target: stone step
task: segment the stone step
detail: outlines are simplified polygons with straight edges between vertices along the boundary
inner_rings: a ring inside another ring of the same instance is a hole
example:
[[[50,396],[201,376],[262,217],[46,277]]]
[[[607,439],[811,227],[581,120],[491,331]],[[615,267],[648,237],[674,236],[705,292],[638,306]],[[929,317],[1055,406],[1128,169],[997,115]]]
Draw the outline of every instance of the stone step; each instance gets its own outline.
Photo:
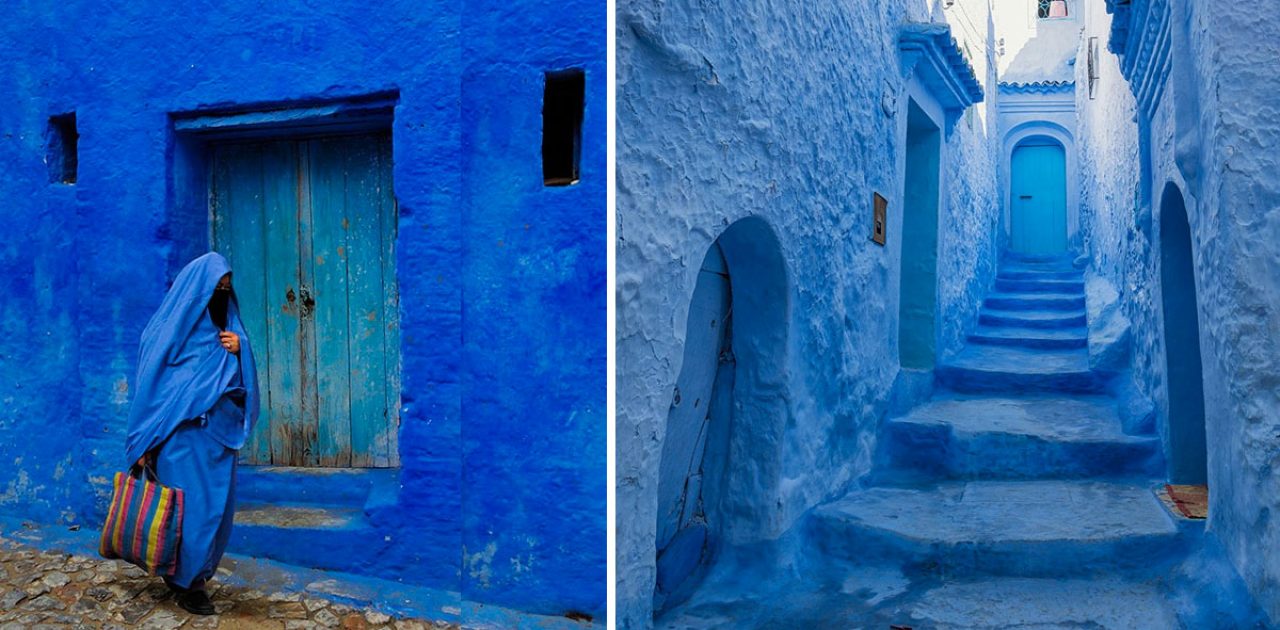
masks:
[[[1175,523],[1144,483],[1048,480],[1044,481],[985,481],[951,482],[923,488],[875,487],[857,490],[815,510],[809,525],[819,553],[860,563],[891,562],[916,570],[942,573],[950,577],[976,574],[1039,577],[1087,575],[1102,571],[1154,572],[1179,554],[1182,541]]]
[[[979,322],[983,325],[994,326],[1007,326],[1023,328],[1052,329],[1079,328],[1087,325],[1087,316],[1084,309],[1064,310],[1048,310],[1036,311],[983,308],[980,312]]]
[[[1083,281],[1083,272],[1074,269],[1064,270],[1048,270],[1020,267],[1000,268],[996,279],[1019,280],[1048,280]]]
[[[893,469],[917,472],[933,478],[998,479],[1062,477],[1125,476],[1157,477],[1163,473],[1161,444],[1156,436],[1133,436],[1123,433],[1114,400],[1097,397],[1045,397],[963,397],[936,399],[886,423],[880,446],[882,461]]]
[[[1035,293],[1024,292],[993,292],[986,297],[984,304],[987,308],[1007,310],[1078,310],[1085,308],[1085,296],[1080,294]]]
[[[1088,344],[1087,330],[1081,327],[1074,328],[1052,329],[982,325],[967,338],[973,343],[1033,348],[1056,349],[1086,348]]]
[[[396,484],[397,468],[334,468],[238,465],[236,476],[236,496],[241,502],[268,504],[274,503],[336,505],[355,507],[363,506],[376,485]]]
[[[1032,392],[1083,393],[1100,393],[1105,391],[1110,379],[1108,375],[1095,372],[1089,369],[1087,351],[1079,349],[1071,350],[1049,350],[975,344],[969,344],[953,359],[935,368],[935,379],[939,385],[961,392],[1028,393]]]
[[[371,561],[381,555],[381,551],[390,544],[376,532],[360,508],[338,505],[262,503],[239,502],[227,551],[239,554],[270,559],[295,565],[334,570],[350,570],[353,556]]]
[[[1015,265],[1051,265],[1062,266],[1070,268],[1078,255],[1073,252],[1066,252],[1058,254],[1024,254],[1007,250],[1002,257],[1000,266]]]
[[[1078,295],[1084,295],[1084,283],[1082,279],[1038,278],[997,278],[994,291],[1002,293],[1041,293]]]

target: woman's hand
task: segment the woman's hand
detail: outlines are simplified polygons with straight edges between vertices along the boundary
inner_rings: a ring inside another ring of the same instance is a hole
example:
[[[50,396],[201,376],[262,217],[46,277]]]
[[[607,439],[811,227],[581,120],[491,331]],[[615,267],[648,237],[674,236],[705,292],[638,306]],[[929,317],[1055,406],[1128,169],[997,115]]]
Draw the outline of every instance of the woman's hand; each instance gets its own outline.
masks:
[[[219,339],[222,346],[230,353],[238,355],[240,348],[240,341],[238,335],[235,333],[227,331],[219,333]]]

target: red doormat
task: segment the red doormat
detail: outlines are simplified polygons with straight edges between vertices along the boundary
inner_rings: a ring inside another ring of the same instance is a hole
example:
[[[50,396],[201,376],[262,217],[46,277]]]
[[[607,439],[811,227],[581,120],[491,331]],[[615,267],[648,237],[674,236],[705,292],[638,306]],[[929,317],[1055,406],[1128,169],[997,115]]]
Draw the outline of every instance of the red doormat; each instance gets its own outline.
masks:
[[[1166,484],[1165,488],[1169,498],[1181,513],[1188,518],[1195,519],[1206,519],[1208,512],[1208,492],[1207,485],[1182,485]]]

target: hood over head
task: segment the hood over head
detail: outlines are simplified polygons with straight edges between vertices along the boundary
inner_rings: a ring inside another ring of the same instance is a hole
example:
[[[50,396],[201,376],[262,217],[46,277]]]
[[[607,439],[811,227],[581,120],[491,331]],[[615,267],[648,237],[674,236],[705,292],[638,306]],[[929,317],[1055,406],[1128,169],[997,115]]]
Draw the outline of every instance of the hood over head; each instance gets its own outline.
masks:
[[[228,261],[219,253],[211,252],[191,261],[179,273],[143,332],[140,345],[137,376],[134,383],[126,443],[126,465],[130,465],[148,451],[162,443],[182,421],[203,415],[218,401],[239,370],[246,392],[245,437],[251,433],[259,411],[259,393],[253,354],[240,317],[234,291],[226,292],[226,330],[240,336],[240,354],[238,359],[221,346],[218,338],[219,328],[212,319],[209,307],[219,280],[232,271]]]

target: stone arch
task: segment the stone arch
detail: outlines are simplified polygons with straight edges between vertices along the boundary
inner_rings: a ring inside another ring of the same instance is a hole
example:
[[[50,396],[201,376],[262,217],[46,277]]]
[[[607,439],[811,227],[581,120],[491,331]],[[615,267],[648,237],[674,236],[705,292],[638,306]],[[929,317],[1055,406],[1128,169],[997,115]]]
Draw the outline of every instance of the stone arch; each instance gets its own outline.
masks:
[[[1046,120],[1024,121],[1005,132],[1002,144],[1001,179],[1003,183],[1003,209],[1004,235],[1007,243],[1011,236],[1012,220],[1012,177],[1011,169],[1014,150],[1027,140],[1035,138],[1051,139],[1062,146],[1065,154],[1066,168],[1066,198],[1067,248],[1080,248],[1082,244],[1080,233],[1078,174],[1078,164],[1074,136],[1070,130],[1060,124]]]
[[[688,596],[697,585],[721,542],[739,543],[773,531],[781,522],[778,497],[781,474],[781,441],[788,411],[785,382],[789,311],[789,289],[781,245],[771,226],[762,218],[751,216],[733,223],[710,245],[703,259],[691,299],[683,361],[664,430],[662,458],[659,464],[657,529],[655,545],[657,572],[654,594],[655,617]]]
[[[1195,279],[1193,247],[1188,214],[1183,194],[1176,184],[1169,182],[1161,193],[1159,223],[1160,279],[1165,353],[1167,444],[1170,482],[1202,485],[1207,482],[1207,455],[1202,365],[1198,319],[1197,284]]]

